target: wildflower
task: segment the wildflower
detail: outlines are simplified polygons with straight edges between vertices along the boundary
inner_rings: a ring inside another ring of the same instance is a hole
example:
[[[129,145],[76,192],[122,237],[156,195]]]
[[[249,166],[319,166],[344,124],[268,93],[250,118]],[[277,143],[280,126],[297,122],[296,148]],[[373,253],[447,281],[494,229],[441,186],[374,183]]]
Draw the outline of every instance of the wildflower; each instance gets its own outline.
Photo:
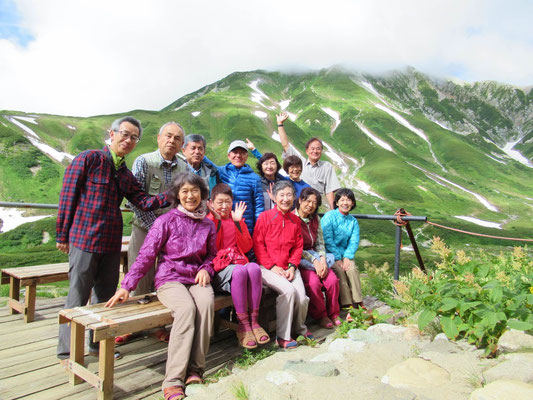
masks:
[[[475,276],[471,273],[466,273],[464,276],[464,278],[465,282],[469,284],[469,285],[473,285],[475,281]]]
[[[413,278],[422,281],[427,282],[427,275],[419,268],[417,267],[413,267],[412,270]]]
[[[433,242],[431,248],[432,251],[440,255],[443,259],[447,257],[451,252],[451,251],[439,237],[434,236],[433,238]]]
[[[502,284],[506,285],[510,282],[510,278],[509,277],[505,272],[506,271],[500,271],[496,273],[496,279],[502,283]]]
[[[471,259],[471,258],[467,256],[464,250],[458,250],[456,254],[457,256],[457,260],[460,265],[463,265],[472,260]]]
[[[405,282],[399,281],[394,281],[394,283],[393,284],[395,289],[399,296],[404,297],[408,297],[409,293],[409,288],[406,284]]]
[[[526,254],[524,248],[517,246],[515,246],[513,252],[513,258],[517,259],[521,259],[525,258]]]

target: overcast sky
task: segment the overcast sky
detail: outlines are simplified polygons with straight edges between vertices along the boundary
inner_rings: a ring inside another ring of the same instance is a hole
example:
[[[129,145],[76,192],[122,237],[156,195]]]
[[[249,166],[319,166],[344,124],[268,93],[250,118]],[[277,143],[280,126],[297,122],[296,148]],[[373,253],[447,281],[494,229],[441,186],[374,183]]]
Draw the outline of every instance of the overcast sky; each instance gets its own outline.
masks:
[[[135,109],[158,110],[184,95],[235,72],[257,69],[281,70],[320,69],[339,64],[360,71],[379,72],[411,65],[423,72],[442,77],[456,77],[467,81],[494,80],[521,86],[533,85],[533,1],[507,1],[353,0],[216,1],[58,0],[0,0],[0,109],[82,116],[123,112]]]

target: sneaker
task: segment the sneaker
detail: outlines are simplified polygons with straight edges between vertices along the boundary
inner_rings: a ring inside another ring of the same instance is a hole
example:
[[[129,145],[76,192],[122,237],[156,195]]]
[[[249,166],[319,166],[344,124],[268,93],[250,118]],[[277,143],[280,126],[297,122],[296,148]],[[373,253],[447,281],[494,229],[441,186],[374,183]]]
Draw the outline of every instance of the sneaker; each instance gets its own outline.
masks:
[[[314,335],[309,331],[307,331],[304,335],[304,337],[308,339],[313,340],[315,339]]]
[[[286,340],[279,338],[277,338],[277,342],[280,348],[286,349],[290,349],[295,348],[298,346],[298,343],[294,340],[291,338],[290,340]]]

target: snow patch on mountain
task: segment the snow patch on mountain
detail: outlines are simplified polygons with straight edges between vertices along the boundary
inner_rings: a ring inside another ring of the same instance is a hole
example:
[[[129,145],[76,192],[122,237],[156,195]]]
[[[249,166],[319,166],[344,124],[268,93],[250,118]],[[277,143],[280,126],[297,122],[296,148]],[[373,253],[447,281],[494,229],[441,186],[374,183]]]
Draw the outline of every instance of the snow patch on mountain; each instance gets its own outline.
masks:
[[[253,91],[251,95],[251,100],[259,104],[263,107],[268,109],[275,110],[275,106],[266,106],[263,102],[263,100],[267,100],[271,101],[271,100],[263,91],[259,89],[258,85],[260,81],[258,78],[257,80],[250,82],[248,85]]]
[[[2,227],[0,230],[3,233],[11,230],[25,223],[32,222],[48,217],[53,215],[45,215],[25,217],[24,218],[23,213],[28,210],[22,209],[10,208],[4,207],[0,207],[0,218],[3,222]]]
[[[458,218],[478,225],[486,227],[498,229],[502,229],[502,224],[483,220],[477,218],[466,216],[455,216],[455,218]]]
[[[273,131],[272,136],[271,134],[272,139],[280,143],[281,143],[280,135],[275,131]]]
[[[356,82],[366,90],[371,93],[375,96],[381,101],[385,104],[390,106],[390,105],[385,99],[374,87],[371,83],[365,80],[361,80],[363,81]]]
[[[195,112],[191,112],[191,115],[194,117],[196,117],[202,113],[199,111],[193,111]]]
[[[254,112],[255,116],[256,116],[262,119],[266,119],[268,115],[265,112],[261,111],[256,111]]]
[[[446,183],[447,184],[463,191],[470,194],[476,198],[481,204],[491,211],[499,212],[499,209],[488,201],[487,199],[480,195],[453,182],[439,175],[432,172],[426,170],[412,163],[408,162],[408,164],[424,172],[426,176],[441,185],[447,187]]]
[[[390,145],[373,134],[371,133],[369,129],[364,126],[361,122],[356,122],[356,123],[363,133],[365,133],[370,139],[383,148],[389,151],[394,152],[394,151]]]
[[[16,116],[12,116],[15,118],[19,120],[31,123],[35,125],[38,125],[38,123],[35,118],[35,117]]]
[[[495,161],[502,164],[507,165],[507,163],[488,154],[485,154],[486,156]]]
[[[322,107],[321,109],[331,117],[335,120],[335,126],[332,128],[331,133],[333,133],[337,128],[340,125],[341,121],[340,117],[340,113],[330,108],[326,107]]]
[[[411,124],[404,118],[400,115],[392,110],[378,103],[374,103],[375,107],[385,112],[391,116],[399,123],[411,131],[424,140],[428,144],[429,150],[431,154],[433,159],[441,168],[445,172],[447,172],[443,165],[439,162],[432,148],[432,145],[424,131],[415,127]]]
[[[71,130],[77,130],[77,128],[71,125],[67,125],[67,128]]]
[[[286,109],[290,103],[291,100],[283,100],[279,102],[279,105],[282,110],[286,110]]]
[[[379,199],[384,200],[384,198],[375,192],[371,190],[371,189],[370,185],[363,181],[359,179],[356,179],[357,184],[355,185],[355,189],[360,191],[366,194],[379,198]]]
[[[61,162],[66,158],[71,160],[75,157],[65,152],[60,152],[56,150],[50,146],[42,142],[39,136],[31,129],[25,125],[21,122],[16,119],[20,118],[16,116],[3,116],[9,121],[25,131],[27,133],[26,137],[32,144],[44,153],[48,155],[59,162]]]
[[[297,115],[287,111],[287,113],[289,117],[289,119],[293,122],[297,119]]]
[[[348,172],[348,166],[342,157],[337,153],[334,150],[329,144],[323,141],[323,144],[326,148],[325,154],[340,168],[344,175]]]
[[[521,139],[517,139],[519,140],[509,142],[502,148],[501,149],[511,158],[530,168],[533,168],[533,164],[525,157],[518,151],[513,149],[516,144],[520,142]]]

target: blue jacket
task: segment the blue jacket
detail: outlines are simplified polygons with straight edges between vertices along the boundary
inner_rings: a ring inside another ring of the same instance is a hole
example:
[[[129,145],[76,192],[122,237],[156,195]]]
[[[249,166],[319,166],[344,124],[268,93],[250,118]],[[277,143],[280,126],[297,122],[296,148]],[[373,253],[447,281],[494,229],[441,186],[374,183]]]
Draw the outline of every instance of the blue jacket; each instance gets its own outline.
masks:
[[[260,177],[253,171],[251,167],[247,164],[240,168],[236,168],[233,164],[229,163],[221,167],[217,167],[221,181],[231,187],[233,194],[233,203],[243,201],[247,204],[247,208],[244,214],[245,221],[251,234],[252,234],[255,223],[260,214],[264,211],[264,202]]]
[[[327,252],[332,253],[337,261],[343,258],[353,259],[358,248],[360,239],[358,222],[354,216],[350,215],[344,215],[337,209],[327,212],[321,220],[321,225],[325,244]]]

